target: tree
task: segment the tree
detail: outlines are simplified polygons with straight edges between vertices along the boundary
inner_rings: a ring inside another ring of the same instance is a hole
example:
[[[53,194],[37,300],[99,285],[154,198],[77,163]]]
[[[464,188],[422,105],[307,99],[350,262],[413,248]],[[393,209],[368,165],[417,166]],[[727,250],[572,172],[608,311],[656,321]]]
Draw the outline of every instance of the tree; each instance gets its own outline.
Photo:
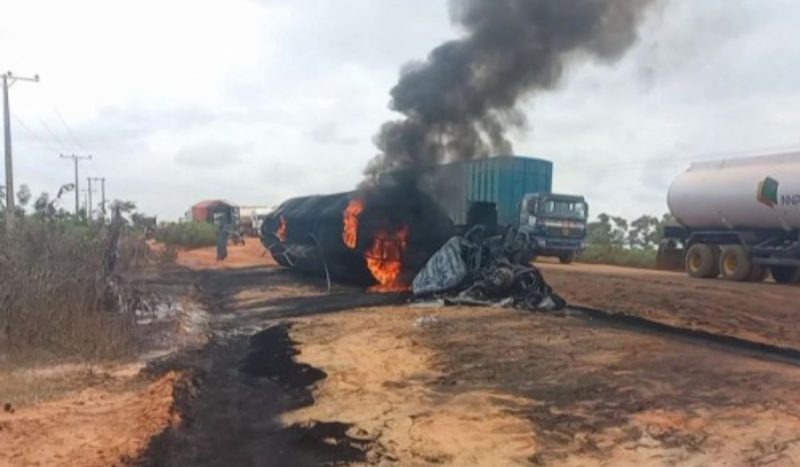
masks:
[[[137,209],[135,202],[119,200],[115,200],[111,203],[110,207],[112,211],[118,211],[125,214],[131,213]]]
[[[604,213],[602,213],[597,216],[597,221],[591,222],[587,225],[587,243],[604,247],[611,248],[611,233],[612,229],[611,222],[611,217]]]
[[[32,196],[30,189],[27,184],[22,184],[19,189],[17,193],[17,203],[21,208],[25,208],[30,201]]]
[[[628,236],[628,230],[629,226],[627,220],[621,217],[612,217],[611,220],[613,224],[610,234],[611,245],[616,248],[622,248],[626,245],[626,241]]]
[[[658,233],[659,219],[653,216],[643,215],[631,222],[628,238],[628,242],[631,249],[652,249],[658,243],[659,239]]]

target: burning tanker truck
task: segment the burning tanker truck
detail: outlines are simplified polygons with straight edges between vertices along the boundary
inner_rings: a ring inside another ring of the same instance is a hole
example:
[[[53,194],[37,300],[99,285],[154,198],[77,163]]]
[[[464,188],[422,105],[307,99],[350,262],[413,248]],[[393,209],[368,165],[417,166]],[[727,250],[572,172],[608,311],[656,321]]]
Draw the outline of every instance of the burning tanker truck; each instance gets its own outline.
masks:
[[[417,298],[436,297],[450,304],[473,305],[499,305],[527,309],[561,309],[566,303],[551,290],[538,270],[530,264],[534,253],[529,244],[513,227],[501,235],[487,235],[486,225],[476,225],[463,235],[456,235],[456,228],[444,209],[427,194],[404,183],[395,187],[374,187],[358,191],[324,196],[314,196],[291,199],[282,205],[263,222],[261,231],[262,241],[276,261],[283,266],[341,281],[369,286],[372,292],[412,292]]]
[[[455,234],[455,227],[445,212],[426,194],[413,188],[373,187],[357,191],[330,195],[295,198],[285,202],[262,223],[261,234],[264,245],[280,265],[313,274],[326,275],[331,279],[373,287],[378,291],[403,291],[408,289],[415,275],[441,246]]]

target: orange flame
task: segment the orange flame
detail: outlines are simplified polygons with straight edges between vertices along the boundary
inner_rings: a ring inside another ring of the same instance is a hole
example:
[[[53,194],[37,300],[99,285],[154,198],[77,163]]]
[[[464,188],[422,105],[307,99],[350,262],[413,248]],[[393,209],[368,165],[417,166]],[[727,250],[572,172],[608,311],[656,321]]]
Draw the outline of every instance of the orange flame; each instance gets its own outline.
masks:
[[[353,199],[349,204],[344,213],[343,222],[343,231],[342,236],[344,244],[351,249],[355,249],[357,245],[359,216],[363,212],[364,208],[363,200]]]
[[[378,284],[370,289],[370,291],[382,293],[408,291],[408,285],[401,282],[401,275],[403,267],[403,255],[406,249],[409,231],[408,227],[404,227],[395,233],[382,231],[377,234],[370,249],[364,253],[368,268]]]
[[[281,242],[285,242],[287,238],[288,226],[286,219],[282,216],[280,216],[280,224],[278,230],[276,231],[276,235]]]

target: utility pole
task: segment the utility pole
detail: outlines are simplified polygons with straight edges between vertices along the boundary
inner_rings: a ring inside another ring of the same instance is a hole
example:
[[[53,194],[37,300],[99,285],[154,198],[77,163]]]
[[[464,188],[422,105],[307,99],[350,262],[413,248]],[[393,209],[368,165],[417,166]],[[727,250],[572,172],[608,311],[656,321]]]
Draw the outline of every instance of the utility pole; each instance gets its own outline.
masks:
[[[88,221],[91,223],[93,218],[93,214],[92,193],[93,192],[92,185],[92,178],[87,176],[87,183],[88,187],[87,191],[88,193],[87,216]]]
[[[92,193],[97,191],[90,188],[85,190],[80,190],[84,195],[83,205],[86,213],[87,221],[91,223],[92,217]]]
[[[10,110],[8,94],[8,89],[17,81],[22,81],[39,82],[39,76],[29,77],[19,77],[12,74],[13,73],[9,71],[2,75],[2,80],[4,127],[5,170],[6,182],[5,188],[6,192],[6,232],[10,233],[14,230],[15,218],[15,197],[13,179],[12,144],[11,137],[10,114]]]
[[[106,210],[105,181],[105,177],[94,177],[90,179],[93,181],[100,181],[101,185],[101,209],[103,221],[105,222],[106,216]]]
[[[80,201],[79,178],[79,161],[84,160],[92,160],[92,155],[87,156],[67,155],[62,155],[59,156],[63,159],[72,159],[74,164],[75,196],[75,212],[76,218],[79,214],[80,208]]]

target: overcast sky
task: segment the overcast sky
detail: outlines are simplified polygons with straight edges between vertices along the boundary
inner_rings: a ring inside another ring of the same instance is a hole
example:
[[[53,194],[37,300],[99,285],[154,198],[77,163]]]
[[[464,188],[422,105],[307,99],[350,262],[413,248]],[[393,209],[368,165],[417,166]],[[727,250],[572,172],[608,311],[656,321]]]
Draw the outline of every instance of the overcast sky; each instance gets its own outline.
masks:
[[[409,60],[424,58],[435,45],[459,35],[449,21],[446,0],[139,0],[135,2],[112,0],[5,0],[0,8],[0,70],[42,75],[40,84],[18,83],[11,90],[16,180],[38,191],[54,192],[72,179],[72,165],[57,154],[92,154],[95,159],[82,165],[81,184],[87,175],[107,177],[108,197],[136,201],[141,210],[170,220],[181,216],[196,200],[223,197],[239,204],[271,205],[292,196],[350,190],[359,182],[365,163],[377,153],[371,141],[381,123],[395,116],[387,109],[389,89],[396,83],[400,67]],[[666,191],[671,180],[694,160],[800,148],[800,3],[795,0],[672,0],[653,10],[641,28],[639,43],[617,64],[574,63],[557,91],[534,96],[522,105],[531,123],[527,132],[512,134],[516,153],[555,161],[555,191],[586,194],[594,214],[606,212],[628,216],[666,212]]]

